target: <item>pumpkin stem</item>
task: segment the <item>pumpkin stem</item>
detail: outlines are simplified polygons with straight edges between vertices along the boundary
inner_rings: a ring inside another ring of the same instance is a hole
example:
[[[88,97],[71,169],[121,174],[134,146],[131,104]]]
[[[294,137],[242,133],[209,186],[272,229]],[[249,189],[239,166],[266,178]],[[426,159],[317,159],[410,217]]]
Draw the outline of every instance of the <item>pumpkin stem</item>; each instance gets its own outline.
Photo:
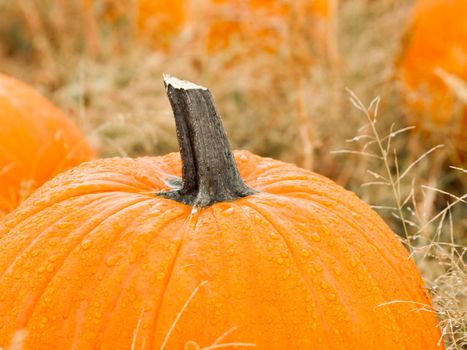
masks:
[[[208,89],[189,82],[168,76],[164,76],[164,83],[174,114],[179,145],[182,162],[182,186],[171,190],[157,193],[157,195],[201,208],[207,207],[219,202],[232,201],[256,193],[256,191],[248,187],[241,178],[225,132],[220,118],[217,112],[212,95]]]

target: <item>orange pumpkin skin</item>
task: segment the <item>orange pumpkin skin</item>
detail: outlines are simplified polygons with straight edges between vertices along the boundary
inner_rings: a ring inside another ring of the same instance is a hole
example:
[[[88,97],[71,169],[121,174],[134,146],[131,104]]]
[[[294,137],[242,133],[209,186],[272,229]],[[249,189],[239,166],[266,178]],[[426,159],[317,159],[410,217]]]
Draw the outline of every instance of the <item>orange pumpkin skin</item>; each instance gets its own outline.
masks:
[[[459,148],[467,152],[467,108],[450,89],[436,71],[439,68],[462,79],[467,81],[467,28],[465,17],[467,10],[467,2],[463,0],[419,0],[416,4],[414,9],[411,28],[409,32],[408,41],[401,58],[400,64],[403,86],[403,95],[406,100],[415,121],[420,128],[432,132],[438,132],[444,128],[454,137]]]
[[[93,157],[93,152],[79,131],[61,111],[27,85],[13,78],[0,74],[0,216],[12,210],[33,191],[43,183],[58,173]]]
[[[218,203],[204,209],[194,210],[189,206],[169,199],[153,196],[155,192],[168,188],[168,178],[180,175],[181,161],[178,153],[161,157],[132,159],[118,158],[88,162],[58,176],[44,185],[0,224],[0,346],[7,346],[17,330],[26,330],[24,349],[131,349],[160,349],[167,336],[166,349],[195,349],[213,344],[218,337],[225,335],[218,343],[256,343],[255,349],[408,349],[419,350],[442,349],[435,313],[418,310],[422,305],[432,306],[415,265],[399,241],[378,215],[352,193],[319,175],[292,165],[240,151],[235,156],[240,173],[246,184],[260,192],[231,202]]]

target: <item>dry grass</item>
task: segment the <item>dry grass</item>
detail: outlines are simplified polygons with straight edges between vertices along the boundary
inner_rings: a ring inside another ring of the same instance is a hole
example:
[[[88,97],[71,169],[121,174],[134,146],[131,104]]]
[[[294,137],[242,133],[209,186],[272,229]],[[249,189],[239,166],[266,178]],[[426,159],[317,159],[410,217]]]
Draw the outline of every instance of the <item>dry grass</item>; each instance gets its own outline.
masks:
[[[458,155],[448,140],[434,134],[422,135],[412,128],[410,118],[405,114],[399,93],[395,64],[401,52],[411,0],[332,0],[332,9],[329,22],[320,23],[318,17],[267,22],[286,37],[275,53],[259,51],[235,41],[227,51],[208,52],[203,44],[204,26],[191,22],[179,37],[174,38],[169,49],[150,48],[136,33],[133,13],[117,21],[96,20],[103,8],[97,6],[92,13],[83,13],[80,0],[0,0],[0,70],[30,82],[69,112],[103,156],[124,155],[158,155],[177,149],[172,113],[163,88],[161,75],[168,73],[209,86],[215,96],[228,133],[235,148],[244,148],[259,154],[297,163],[326,175],[355,192],[378,211],[399,235],[416,261],[431,294],[448,349],[461,349],[467,347],[467,298],[466,245],[467,237],[466,192],[467,174]],[[441,75],[462,99],[465,93],[465,83],[440,71]],[[316,38],[308,29],[315,22],[322,34]],[[343,155],[330,152],[346,148],[352,153]],[[352,90],[351,101],[347,99],[346,86]],[[281,0],[295,4],[301,1]]]
[[[334,153],[354,154],[364,158],[368,158],[382,166],[367,170],[371,180],[361,185],[367,188],[381,188],[386,192],[391,192],[392,198],[386,202],[377,201],[373,206],[376,210],[388,213],[392,216],[391,222],[397,232],[401,232],[401,241],[406,247],[416,262],[433,299],[433,308],[429,305],[414,305],[414,309],[437,313],[445,343],[448,349],[463,349],[467,344],[467,270],[466,265],[467,249],[462,235],[465,216],[463,217],[467,203],[467,193],[458,196],[435,187],[442,172],[443,145],[435,146],[417,157],[406,165],[401,164],[400,149],[395,141],[413,128],[409,127],[398,129],[396,125],[392,124],[386,136],[378,128],[378,109],[381,99],[375,98],[367,108],[353,92],[349,91],[351,104],[364,114],[367,123],[360,129],[360,133],[349,141],[357,144],[355,150],[345,150]],[[428,176],[427,184],[420,183],[420,168],[425,163],[431,165],[433,173]],[[436,208],[436,196],[445,199],[444,208]],[[451,169],[466,174],[466,170],[454,167]],[[460,221],[460,225],[455,224],[453,217]],[[393,302],[403,302],[412,303],[406,300]]]

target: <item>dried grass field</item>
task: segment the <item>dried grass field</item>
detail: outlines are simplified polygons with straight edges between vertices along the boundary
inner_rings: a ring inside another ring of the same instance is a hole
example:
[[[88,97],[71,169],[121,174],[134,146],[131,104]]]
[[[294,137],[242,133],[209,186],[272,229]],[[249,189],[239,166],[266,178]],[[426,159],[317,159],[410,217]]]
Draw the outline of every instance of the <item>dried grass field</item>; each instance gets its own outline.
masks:
[[[172,113],[161,78],[166,73],[209,87],[215,97],[233,148],[246,149],[257,154],[290,162],[324,175],[356,193],[376,210],[398,235],[416,262],[433,299],[434,309],[421,305],[413,305],[415,311],[436,313],[446,346],[450,350],[467,348],[467,133],[467,48],[457,48],[465,76],[441,62],[433,76],[454,107],[437,119],[436,114],[445,99],[433,108],[418,108],[405,79],[404,62],[414,28],[411,18],[414,4],[413,0],[327,0],[308,8],[304,0],[277,0],[272,8],[258,6],[252,10],[241,1],[242,6],[229,6],[228,2],[203,0],[153,2],[161,14],[154,19],[142,18],[143,11],[154,11],[136,1],[100,0],[0,0],[0,71],[30,83],[70,115],[102,157],[159,155],[178,150]],[[431,67],[423,61],[407,63],[409,72]],[[436,40],[436,28],[425,40]],[[418,54],[430,55],[429,49]]]

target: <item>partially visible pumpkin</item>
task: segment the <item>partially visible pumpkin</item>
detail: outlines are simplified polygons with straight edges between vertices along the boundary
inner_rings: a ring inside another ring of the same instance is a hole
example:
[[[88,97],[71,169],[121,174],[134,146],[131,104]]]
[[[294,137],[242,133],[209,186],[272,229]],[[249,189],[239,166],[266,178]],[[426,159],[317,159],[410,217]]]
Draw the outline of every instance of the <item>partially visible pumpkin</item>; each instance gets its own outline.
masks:
[[[106,20],[114,26],[121,22],[126,23],[134,22],[138,36],[146,40],[155,47],[160,48],[166,48],[170,42],[182,29],[185,23],[187,1],[183,0],[137,0],[133,1],[119,0],[83,0],[83,9],[99,20]]]
[[[208,89],[166,77],[167,90],[174,110],[181,153],[158,157],[105,159],[89,162],[60,175],[45,185],[0,223],[0,347],[7,347],[18,330],[25,334],[24,349],[48,350],[57,349],[176,349],[253,348],[258,350],[329,349],[429,350],[443,349],[435,314],[414,263],[400,242],[377,214],[353,194],[324,177],[292,165],[240,151],[233,155]]]
[[[409,112],[420,129],[435,133],[441,133],[453,139],[456,147],[467,153],[467,109],[466,102],[459,99],[455,89],[452,89],[443,77],[447,73],[467,82],[467,0],[418,0],[413,11],[412,22],[407,37],[407,41],[400,62],[400,69],[403,87],[402,93],[409,107]]]
[[[140,34],[148,38],[153,43],[166,46],[181,30],[185,22],[186,0],[138,0],[138,14],[137,23]]]
[[[262,50],[272,52],[277,52],[278,48],[284,45],[287,40],[288,31],[292,21],[295,22],[303,20],[308,24],[302,29],[311,33],[318,30],[320,23],[328,16],[328,0],[300,0],[287,2],[260,0],[247,0],[243,1],[227,0],[210,0],[210,5],[205,7],[205,20],[208,26],[207,45],[209,50],[214,51],[226,49],[236,43],[244,49],[249,50]],[[320,40],[319,36],[315,34],[314,38]]]
[[[27,85],[13,78],[0,74],[0,216],[12,210],[35,189],[58,173],[92,158],[94,154],[81,133],[61,111]]]

